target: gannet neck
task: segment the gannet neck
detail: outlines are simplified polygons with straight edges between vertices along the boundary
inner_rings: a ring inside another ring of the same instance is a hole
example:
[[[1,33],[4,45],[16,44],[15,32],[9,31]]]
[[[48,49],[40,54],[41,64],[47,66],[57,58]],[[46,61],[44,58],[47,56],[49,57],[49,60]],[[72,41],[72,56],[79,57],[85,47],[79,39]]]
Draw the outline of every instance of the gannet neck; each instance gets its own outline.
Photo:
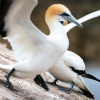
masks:
[[[58,32],[62,34],[65,33],[66,34],[65,30],[62,24],[60,23],[56,17],[57,16],[53,17],[50,21],[47,22],[48,28],[49,26],[50,33],[58,33]]]
[[[30,16],[33,9],[37,4],[37,0],[13,0],[13,2],[9,10],[5,19],[5,22],[7,22],[6,25],[7,23],[6,28],[10,25],[13,25],[15,23],[19,23],[23,21],[29,21],[30,20]]]

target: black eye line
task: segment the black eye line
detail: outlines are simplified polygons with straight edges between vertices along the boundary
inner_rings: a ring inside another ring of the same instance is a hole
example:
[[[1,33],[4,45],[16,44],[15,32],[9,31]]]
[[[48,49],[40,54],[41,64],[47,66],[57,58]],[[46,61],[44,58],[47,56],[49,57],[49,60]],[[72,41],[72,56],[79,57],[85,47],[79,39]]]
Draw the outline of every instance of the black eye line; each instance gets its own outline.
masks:
[[[61,14],[61,16],[70,16],[70,15],[64,12],[64,13]]]

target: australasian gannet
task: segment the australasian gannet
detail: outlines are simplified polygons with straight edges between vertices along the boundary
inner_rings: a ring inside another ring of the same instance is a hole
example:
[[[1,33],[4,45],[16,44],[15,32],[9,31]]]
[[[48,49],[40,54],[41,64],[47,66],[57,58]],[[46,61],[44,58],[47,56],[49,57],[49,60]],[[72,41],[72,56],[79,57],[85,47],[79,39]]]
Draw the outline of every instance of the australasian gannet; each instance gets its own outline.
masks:
[[[75,85],[86,95],[92,98],[94,98],[94,96],[92,92],[90,90],[86,85],[82,77],[83,77],[95,80],[99,82],[100,82],[100,80],[93,76],[93,75],[86,73],[85,64],[82,58],[76,54],[70,51],[66,51],[62,57],[49,69],[49,71],[56,79],[50,84],[54,84],[56,85],[57,80],[64,81],[62,82],[72,83],[71,89],[68,90],[68,92],[72,92],[73,86]]]
[[[10,65],[0,65],[0,70],[4,71],[5,72],[9,74],[6,76],[7,82],[7,87],[13,90],[13,87],[10,81],[9,80],[10,75],[17,76],[15,77],[22,78],[34,77],[37,75],[44,72],[50,68],[64,53],[68,47],[69,43],[68,36],[67,38],[66,32],[63,26],[61,25],[60,20],[67,20],[76,24],[77,24],[77,26],[81,27],[83,26],[79,23],[77,21],[72,15],[68,8],[61,4],[55,4],[49,7],[46,12],[45,19],[48,26],[50,30],[50,34],[48,36],[43,33],[31,22],[30,17],[32,11],[38,3],[37,0],[1,0],[0,5],[0,33],[2,37],[6,37],[10,43],[12,47],[17,58],[19,58],[19,60],[17,63]]]

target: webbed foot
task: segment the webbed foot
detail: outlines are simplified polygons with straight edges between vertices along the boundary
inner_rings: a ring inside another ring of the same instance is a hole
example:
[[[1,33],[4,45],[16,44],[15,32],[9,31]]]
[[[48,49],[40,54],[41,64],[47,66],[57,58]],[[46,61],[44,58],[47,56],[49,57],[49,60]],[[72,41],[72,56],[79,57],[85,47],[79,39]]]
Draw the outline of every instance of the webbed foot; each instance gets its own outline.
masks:
[[[15,70],[15,68],[14,68],[7,74],[9,75],[5,75],[7,82],[6,83],[6,87],[10,89],[10,90],[17,91],[19,90],[14,89],[14,87],[10,81],[9,80],[9,79],[11,75]]]
[[[74,84],[76,83],[72,82],[71,87],[71,88],[67,90],[67,93],[71,93],[73,90]]]
[[[49,89],[46,83],[42,77],[40,76],[42,75],[37,75],[34,79],[35,83],[42,87],[47,91],[49,90]]]
[[[45,82],[47,83],[54,86],[57,86],[56,81],[57,83],[57,79],[56,79],[52,82]]]

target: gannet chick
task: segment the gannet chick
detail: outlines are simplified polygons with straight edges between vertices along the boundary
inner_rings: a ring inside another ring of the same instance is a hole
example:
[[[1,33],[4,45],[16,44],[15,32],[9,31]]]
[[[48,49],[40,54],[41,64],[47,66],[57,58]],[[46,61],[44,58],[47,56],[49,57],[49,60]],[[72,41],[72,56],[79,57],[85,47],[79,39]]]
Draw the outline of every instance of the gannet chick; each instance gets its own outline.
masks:
[[[6,76],[7,82],[7,87],[13,90],[13,87],[9,79],[11,75],[21,78],[35,77],[35,76],[44,72],[50,68],[64,53],[68,47],[69,43],[68,36],[67,38],[66,32],[63,26],[61,25],[60,20],[67,20],[76,24],[77,24],[77,26],[81,27],[83,26],[79,23],[77,21],[72,15],[68,9],[68,8],[61,4],[54,4],[49,7],[46,12],[45,19],[48,26],[50,30],[50,34],[48,36],[43,33],[32,23],[30,19],[31,13],[33,9],[37,4],[37,0],[1,0],[0,5],[0,28],[0,32],[1,36],[5,37],[10,43],[18,60],[19,61],[14,64],[10,65],[0,65],[0,70],[4,71],[5,72],[9,74]],[[3,12],[4,10],[4,14]]]
[[[70,90],[68,90],[68,92],[72,92],[73,87],[74,85],[78,87],[84,94],[92,98],[94,98],[94,96],[92,92],[90,90],[86,85],[82,77],[83,77],[95,80],[99,82],[100,82],[100,80],[91,75],[86,73],[85,65],[82,58],[76,54],[70,51],[66,51],[62,57],[49,69],[49,71],[56,79],[50,84],[55,84],[56,86],[56,81],[58,80],[69,83],[72,83],[72,86]]]

